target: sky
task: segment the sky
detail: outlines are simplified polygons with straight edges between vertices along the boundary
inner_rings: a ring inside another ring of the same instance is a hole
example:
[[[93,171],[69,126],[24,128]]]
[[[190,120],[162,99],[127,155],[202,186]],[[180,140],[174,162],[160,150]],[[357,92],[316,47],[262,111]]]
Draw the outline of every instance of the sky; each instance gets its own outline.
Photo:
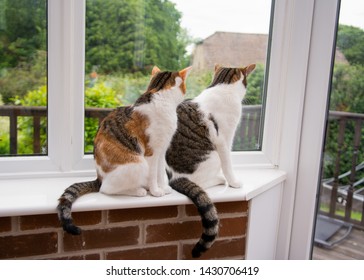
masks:
[[[181,25],[188,30],[189,34],[193,37],[203,39],[211,35],[217,31],[223,31],[247,33],[262,33],[267,34],[269,30],[269,24],[271,5],[271,0],[224,0],[220,1],[206,0],[169,0],[175,3],[177,8],[183,15]],[[341,24],[353,25],[364,29],[364,0],[342,0],[339,20]]]

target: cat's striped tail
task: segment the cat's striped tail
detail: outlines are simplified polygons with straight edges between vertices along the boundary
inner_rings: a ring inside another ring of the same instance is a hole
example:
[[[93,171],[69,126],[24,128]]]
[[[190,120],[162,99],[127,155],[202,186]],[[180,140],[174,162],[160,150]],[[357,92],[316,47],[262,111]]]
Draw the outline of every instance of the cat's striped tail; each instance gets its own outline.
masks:
[[[64,192],[59,199],[59,203],[57,207],[58,217],[63,228],[67,232],[74,235],[78,235],[81,233],[81,229],[75,225],[74,226],[71,211],[72,205],[75,200],[81,196],[87,193],[98,192],[100,188],[101,184],[100,179],[95,179],[97,180],[92,181],[76,183],[67,188]]]
[[[219,221],[216,209],[210,198],[204,190],[196,184],[186,178],[177,178],[179,179],[174,179],[170,182],[170,186],[177,191],[189,197],[196,206],[201,218],[203,228],[203,232],[199,240],[194,247],[192,251],[192,256],[196,258],[200,257],[202,253],[208,250],[212,245],[218,234],[219,225]]]

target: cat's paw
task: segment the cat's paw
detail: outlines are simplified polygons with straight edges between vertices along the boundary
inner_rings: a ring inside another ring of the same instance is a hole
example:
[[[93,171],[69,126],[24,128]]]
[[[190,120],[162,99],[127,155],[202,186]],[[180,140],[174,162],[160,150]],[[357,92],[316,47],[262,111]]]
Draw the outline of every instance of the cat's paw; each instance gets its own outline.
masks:
[[[136,196],[139,197],[143,197],[147,195],[147,190],[143,188],[138,188],[135,193]]]
[[[165,194],[169,194],[172,193],[172,189],[173,190],[169,185],[165,185],[161,187],[164,191]]]
[[[152,196],[159,197],[164,196],[166,194],[164,190],[163,189],[158,187],[153,187],[155,188],[150,188],[150,194],[151,192]]]
[[[233,188],[241,188],[243,187],[243,183],[239,180],[236,179],[232,180],[230,183],[229,181],[229,186]]]

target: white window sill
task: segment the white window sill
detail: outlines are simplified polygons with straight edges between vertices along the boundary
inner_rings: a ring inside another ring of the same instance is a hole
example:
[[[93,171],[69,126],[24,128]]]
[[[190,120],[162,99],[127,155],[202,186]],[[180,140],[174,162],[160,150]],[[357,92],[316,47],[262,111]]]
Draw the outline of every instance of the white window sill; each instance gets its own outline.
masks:
[[[44,214],[55,213],[58,199],[65,189],[74,182],[92,180],[96,177],[61,177],[56,178],[42,178],[20,179],[12,179],[0,180],[0,217],[9,216]],[[219,186],[213,187],[207,190],[213,202],[219,202],[240,201],[249,200],[270,189],[276,185],[283,182],[286,178],[286,172],[275,169],[235,169],[236,174],[244,184],[244,187],[240,189],[234,189],[229,187]],[[191,204],[190,199],[174,191],[170,194],[162,197],[155,197],[149,196],[143,197],[109,196],[98,193],[94,193],[82,196],[73,205],[72,211],[77,212],[84,211],[150,207],[176,205]]]

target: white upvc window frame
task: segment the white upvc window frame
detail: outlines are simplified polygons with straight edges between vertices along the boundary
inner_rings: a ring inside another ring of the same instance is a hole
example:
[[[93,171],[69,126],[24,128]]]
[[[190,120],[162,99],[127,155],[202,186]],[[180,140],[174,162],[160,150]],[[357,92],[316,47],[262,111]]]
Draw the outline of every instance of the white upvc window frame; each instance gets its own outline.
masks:
[[[296,0],[286,0],[278,3],[285,5],[286,17],[276,21],[282,27],[274,26],[284,34],[282,42],[282,51],[285,55],[282,62],[280,87],[273,90],[273,96],[268,96],[279,100],[275,112],[280,114],[275,128],[279,138],[271,151],[273,160],[279,167],[287,173],[282,199],[280,223],[278,234],[276,259],[307,259],[311,258],[316,211],[317,195],[320,177],[321,161],[325,129],[328,112],[328,95],[330,87],[331,75],[335,53],[335,34],[337,26],[338,14],[340,0],[308,0],[304,1]],[[271,116],[270,110],[275,102],[267,107],[266,114]],[[274,132],[263,132],[269,135]],[[269,69],[271,74],[274,69]]]
[[[84,118],[84,92],[85,26],[85,0],[48,0],[48,113],[48,128],[47,132],[48,156],[27,156],[5,157],[0,158],[0,178],[38,177],[69,176],[89,175],[93,173],[92,157],[84,154],[83,144]]]
[[[335,29],[335,23],[337,18],[338,0],[275,0],[267,93],[265,111],[262,150],[249,152],[233,152],[233,162],[235,166],[250,168],[278,168],[284,170],[287,174],[282,197],[282,207],[277,244],[276,258],[281,259],[297,258],[306,259],[310,257],[311,244],[320,162],[327,108],[327,94],[329,86]],[[84,130],[84,100],[85,0],[48,0],[48,156],[16,157],[0,158],[0,178],[24,178],[80,176],[91,176],[95,173],[92,156],[84,154],[83,144]]]

